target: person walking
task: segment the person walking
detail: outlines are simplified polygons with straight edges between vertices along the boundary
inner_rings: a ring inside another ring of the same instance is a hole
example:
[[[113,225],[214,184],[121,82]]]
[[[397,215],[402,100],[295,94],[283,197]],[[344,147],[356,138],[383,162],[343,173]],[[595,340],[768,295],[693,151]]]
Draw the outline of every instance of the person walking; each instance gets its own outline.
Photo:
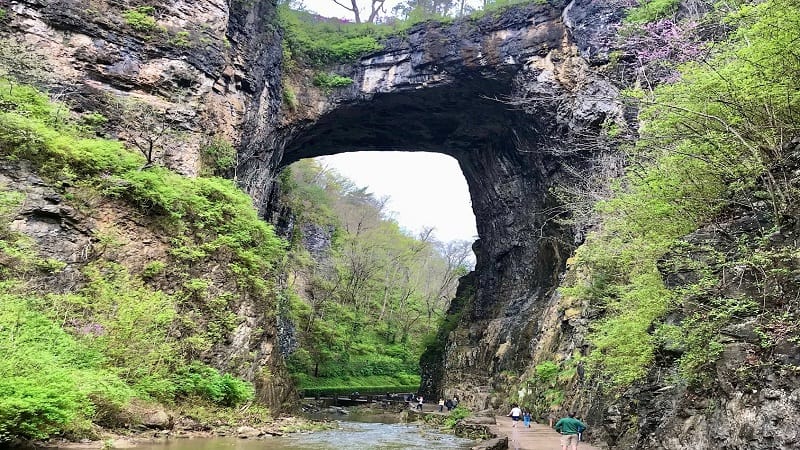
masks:
[[[579,420],[575,419],[576,412],[571,412],[568,416],[560,419],[556,423],[554,428],[561,434],[561,450],[577,450],[578,444],[579,430],[582,431],[587,428],[586,424]]]
[[[418,397],[418,401],[417,408],[419,411],[423,411],[423,407],[424,401],[422,394]]]
[[[531,416],[530,412],[526,409],[523,413],[523,421],[524,427],[529,428],[531,427]]]
[[[445,406],[445,402],[441,397],[438,403],[438,412],[442,413]]]
[[[549,423],[548,427],[553,428],[556,420],[557,418],[557,413],[555,409],[551,407],[549,411],[548,410],[547,418]]]
[[[510,412],[507,416],[511,417],[513,422],[512,427],[516,427],[518,421],[520,420],[522,413],[521,409],[515,404],[514,403]]]

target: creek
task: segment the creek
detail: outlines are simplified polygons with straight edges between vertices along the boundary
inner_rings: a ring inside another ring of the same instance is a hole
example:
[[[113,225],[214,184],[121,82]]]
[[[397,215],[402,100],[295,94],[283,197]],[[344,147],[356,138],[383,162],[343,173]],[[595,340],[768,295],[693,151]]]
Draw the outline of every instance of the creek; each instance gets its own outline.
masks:
[[[338,428],[334,429],[309,433],[296,433],[281,437],[273,437],[256,440],[229,438],[189,439],[175,439],[161,442],[144,444],[136,447],[137,450],[285,450],[311,449],[318,450],[357,449],[361,450],[378,449],[384,450],[393,449],[468,449],[475,441],[443,433],[433,428],[413,424],[399,423],[394,419],[383,416],[349,416],[344,420],[337,420]]]

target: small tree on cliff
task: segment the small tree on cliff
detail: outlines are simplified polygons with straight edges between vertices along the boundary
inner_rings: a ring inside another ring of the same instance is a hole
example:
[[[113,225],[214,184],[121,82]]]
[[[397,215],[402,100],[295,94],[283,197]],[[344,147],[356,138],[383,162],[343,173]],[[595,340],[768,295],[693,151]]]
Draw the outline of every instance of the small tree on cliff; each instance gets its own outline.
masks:
[[[174,128],[174,124],[165,111],[160,111],[151,105],[137,100],[123,100],[115,102],[114,109],[119,121],[120,131],[124,140],[141,152],[146,160],[145,168],[153,165],[161,160],[173,148],[178,131]]]

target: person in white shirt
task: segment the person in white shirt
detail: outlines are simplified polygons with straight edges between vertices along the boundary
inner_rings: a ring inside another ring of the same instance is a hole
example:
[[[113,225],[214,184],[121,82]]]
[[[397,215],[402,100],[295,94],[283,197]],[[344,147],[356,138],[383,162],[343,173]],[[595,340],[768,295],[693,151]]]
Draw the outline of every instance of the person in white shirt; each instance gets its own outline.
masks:
[[[510,412],[507,416],[511,417],[513,422],[512,427],[516,427],[518,421],[520,420],[522,413],[521,409],[515,404],[514,403]]]

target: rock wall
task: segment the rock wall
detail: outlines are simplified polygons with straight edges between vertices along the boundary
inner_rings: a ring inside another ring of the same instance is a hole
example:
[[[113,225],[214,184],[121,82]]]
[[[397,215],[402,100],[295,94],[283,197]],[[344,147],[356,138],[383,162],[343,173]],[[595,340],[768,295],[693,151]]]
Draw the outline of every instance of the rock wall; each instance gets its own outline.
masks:
[[[277,120],[276,101],[280,87],[280,34],[275,24],[275,2],[267,1],[210,0],[155,2],[84,0],[3,1],[0,5],[6,13],[0,24],[4,62],[21,61],[20,78],[34,81],[78,112],[97,111],[110,119],[106,131],[112,137],[129,140],[139,124],[124,126],[125,106],[132,103],[149,105],[169,123],[176,137],[156,156],[158,162],[191,177],[202,171],[202,149],[215,139],[227,140],[243,150],[238,159],[257,158],[247,150]],[[167,252],[171,238],[158,224],[119,201],[82,197],[79,188],[51,185],[23,164],[4,161],[0,169],[0,185],[26,194],[25,204],[13,224],[13,229],[32,237],[41,256],[68,263],[57,275],[30,280],[44,291],[70,292],[84,285],[83,266],[99,259],[116,262],[137,274],[151,261],[171,261]],[[237,317],[236,326],[201,358],[212,365],[255,382],[259,399],[277,411],[294,393],[278,349],[278,328],[272,308],[238,288],[235,280],[225,278],[218,261],[209,260],[188,270],[211,283],[208,292],[236,292],[240,294],[228,307]],[[180,290],[169,275],[169,266],[164,275],[149,281],[168,294]],[[140,25],[125,16],[146,4],[153,8],[144,10],[154,21]],[[98,237],[112,232],[117,245],[106,248]],[[209,325],[201,317],[197,326]]]
[[[42,83],[77,110],[102,112],[114,118],[113,103],[137,101],[151,105],[166,116],[180,134],[180,146],[169,150],[161,162],[186,175],[196,175],[200,169],[200,150],[211,138],[222,137],[243,148],[277,116],[273,98],[280,87],[280,37],[275,25],[275,4],[268,0],[250,2],[215,0],[152,2],[154,24],[136,26],[126,15],[144,3],[133,1],[72,0],[36,0],[32,1],[5,1],[1,4],[8,12],[2,27],[2,34],[15,52],[28,53],[41,60],[41,69],[47,72],[47,81]],[[124,140],[130,133],[122,127],[115,131]]]

